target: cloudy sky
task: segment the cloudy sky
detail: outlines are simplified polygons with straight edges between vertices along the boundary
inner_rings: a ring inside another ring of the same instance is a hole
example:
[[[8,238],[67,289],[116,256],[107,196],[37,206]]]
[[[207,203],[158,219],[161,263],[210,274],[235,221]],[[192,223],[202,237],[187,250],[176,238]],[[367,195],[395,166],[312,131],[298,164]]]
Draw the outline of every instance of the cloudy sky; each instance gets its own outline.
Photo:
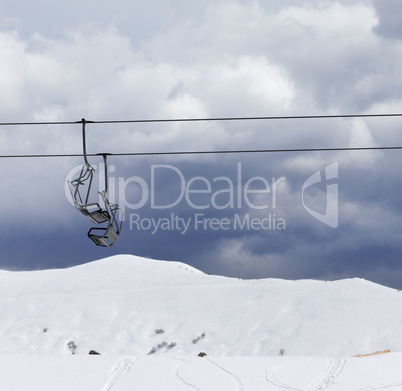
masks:
[[[253,1],[129,1],[25,1],[0,1],[0,123],[53,121],[158,119],[402,113],[402,3],[396,0],[300,1],[293,0]],[[110,156],[110,197],[118,201],[125,213],[121,237],[108,249],[96,247],[86,235],[93,224],[69,203],[64,182],[83,164],[83,157],[0,159],[1,197],[1,229],[0,268],[18,270],[71,266],[123,252],[152,258],[183,261],[208,272],[244,278],[278,277],[332,279],[359,277],[402,289],[401,237],[402,233],[402,196],[401,151],[351,151],[171,156]],[[87,124],[88,153],[114,153],[401,146],[402,117],[358,118],[98,124]],[[82,153],[81,124],[67,125],[0,126],[0,155]],[[97,178],[103,173],[99,157],[90,157]],[[96,179],[92,197],[95,202],[103,184]]]

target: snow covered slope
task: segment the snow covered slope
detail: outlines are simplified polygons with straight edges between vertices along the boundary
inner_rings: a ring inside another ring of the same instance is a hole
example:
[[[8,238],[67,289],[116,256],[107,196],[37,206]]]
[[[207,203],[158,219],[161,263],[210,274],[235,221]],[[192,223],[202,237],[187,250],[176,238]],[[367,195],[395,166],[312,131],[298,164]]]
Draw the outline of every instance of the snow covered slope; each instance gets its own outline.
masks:
[[[251,391],[320,391],[324,390],[337,391],[374,391],[385,390],[398,391],[402,390],[402,374],[400,370],[402,363],[402,353],[393,353],[365,358],[304,357],[203,357],[148,356],[132,357],[100,356],[26,355],[0,355],[0,390],[11,391],[126,391],[181,391],[185,390],[206,391],[234,391],[238,390]]]
[[[286,355],[319,355],[348,356],[387,349],[393,352],[402,351],[402,293],[361,279],[353,279],[331,282],[324,282],[308,280],[288,281],[274,279],[244,280],[208,275],[183,263],[158,261],[127,255],[121,255],[66,269],[25,272],[0,271],[0,353],[70,354],[74,349],[76,354],[86,354],[93,349],[103,354],[136,356],[149,354],[156,355],[195,356],[202,351],[213,356],[278,356],[280,349]]]

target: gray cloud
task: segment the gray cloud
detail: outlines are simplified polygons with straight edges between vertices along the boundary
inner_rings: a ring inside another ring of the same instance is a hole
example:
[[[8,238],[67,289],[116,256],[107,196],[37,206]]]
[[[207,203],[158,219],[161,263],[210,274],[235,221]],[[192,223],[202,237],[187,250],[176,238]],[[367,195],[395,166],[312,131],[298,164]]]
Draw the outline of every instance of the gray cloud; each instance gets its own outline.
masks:
[[[388,0],[384,1],[374,0],[373,3],[376,9],[376,11],[379,17],[379,22],[377,26],[375,26],[374,31],[381,36],[387,38],[400,40],[402,38],[402,34],[401,25],[402,24],[401,3],[396,0]]]

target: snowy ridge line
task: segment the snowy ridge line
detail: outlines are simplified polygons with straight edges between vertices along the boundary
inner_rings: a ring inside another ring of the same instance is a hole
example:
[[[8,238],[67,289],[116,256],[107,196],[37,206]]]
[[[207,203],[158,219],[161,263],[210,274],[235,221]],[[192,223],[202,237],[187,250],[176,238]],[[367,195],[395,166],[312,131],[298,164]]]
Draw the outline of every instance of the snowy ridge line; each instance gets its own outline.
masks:
[[[239,377],[238,376],[222,367],[208,358],[205,359],[222,371],[226,373],[231,376],[232,379],[236,382],[238,391],[243,391],[244,389],[243,385]]]
[[[134,364],[138,357],[126,357],[121,360],[118,363],[115,367],[111,376],[105,385],[102,389],[102,391],[110,391],[122,375],[130,370],[130,369]]]
[[[68,341],[79,344],[79,352],[87,352],[94,348],[100,349],[112,356],[138,356],[149,352],[151,342],[155,345],[171,342],[169,350],[158,351],[157,356],[166,353],[180,357],[194,357],[202,350],[212,359],[226,367],[226,362],[214,357],[233,356],[274,357],[285,347],[287,357],[351,357],[370,345],[382,350],[392,345],[393,352],[402,352],[402,312],[393,310],[402,307],[402,294],[360,279],[350,279],[325,283],[311,280],[289,281],[277,279],[239,280],[182,271],[187,267],[162,261],[148,260],[132,256],[116,256],[83,266],[62,270],[15,273],[0,273],[0,309],[5,320],[0,323],[1,346],[0,353],[23,354],[27,352],[38,354],[58,354]],[[189,358],[188,365],[178,372],[191,382],[188,370],[193,364]],[[330,362],[323,360],[319,366],[321,376]],[[286,383],[279,371],[274,373],[278,380]],[[166,330],[166,334],[156,336],[155,329]],[[201,341],[196,339],[204,332],[209,336]],[[202,367],[213,369],[210,363],[202,363]],[[305,385],[313,385],[314,377]],[[269,373],[267,379],[276,382]],[[300,387],[295,383],[289,383],[294,387]],[[103,379],[105,384],[110,373]],[[260,376],[267,367],[260,370]]]
[[[171,356],[167,356],[167,357],[175,360],[180,361],[175,367],[172,373],[172,375],[175,381],[179,384],[181,384],[193,390],[198,391],[202,391],[195,385],[187,382],[179,373],[179,372],[184,366],[188,364],[189,363],[185,360]]]

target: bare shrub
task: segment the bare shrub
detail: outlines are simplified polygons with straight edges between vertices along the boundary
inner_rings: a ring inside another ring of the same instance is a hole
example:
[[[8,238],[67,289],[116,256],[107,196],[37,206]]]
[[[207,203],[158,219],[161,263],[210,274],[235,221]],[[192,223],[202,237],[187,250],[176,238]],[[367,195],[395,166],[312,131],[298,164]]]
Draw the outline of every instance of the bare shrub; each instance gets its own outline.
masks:
[[[195,344],[200,341],[200,340],[205,338],[206,334],[204,331],[200,336],[196,336],[198,337],[192,339],[192,343]]]

